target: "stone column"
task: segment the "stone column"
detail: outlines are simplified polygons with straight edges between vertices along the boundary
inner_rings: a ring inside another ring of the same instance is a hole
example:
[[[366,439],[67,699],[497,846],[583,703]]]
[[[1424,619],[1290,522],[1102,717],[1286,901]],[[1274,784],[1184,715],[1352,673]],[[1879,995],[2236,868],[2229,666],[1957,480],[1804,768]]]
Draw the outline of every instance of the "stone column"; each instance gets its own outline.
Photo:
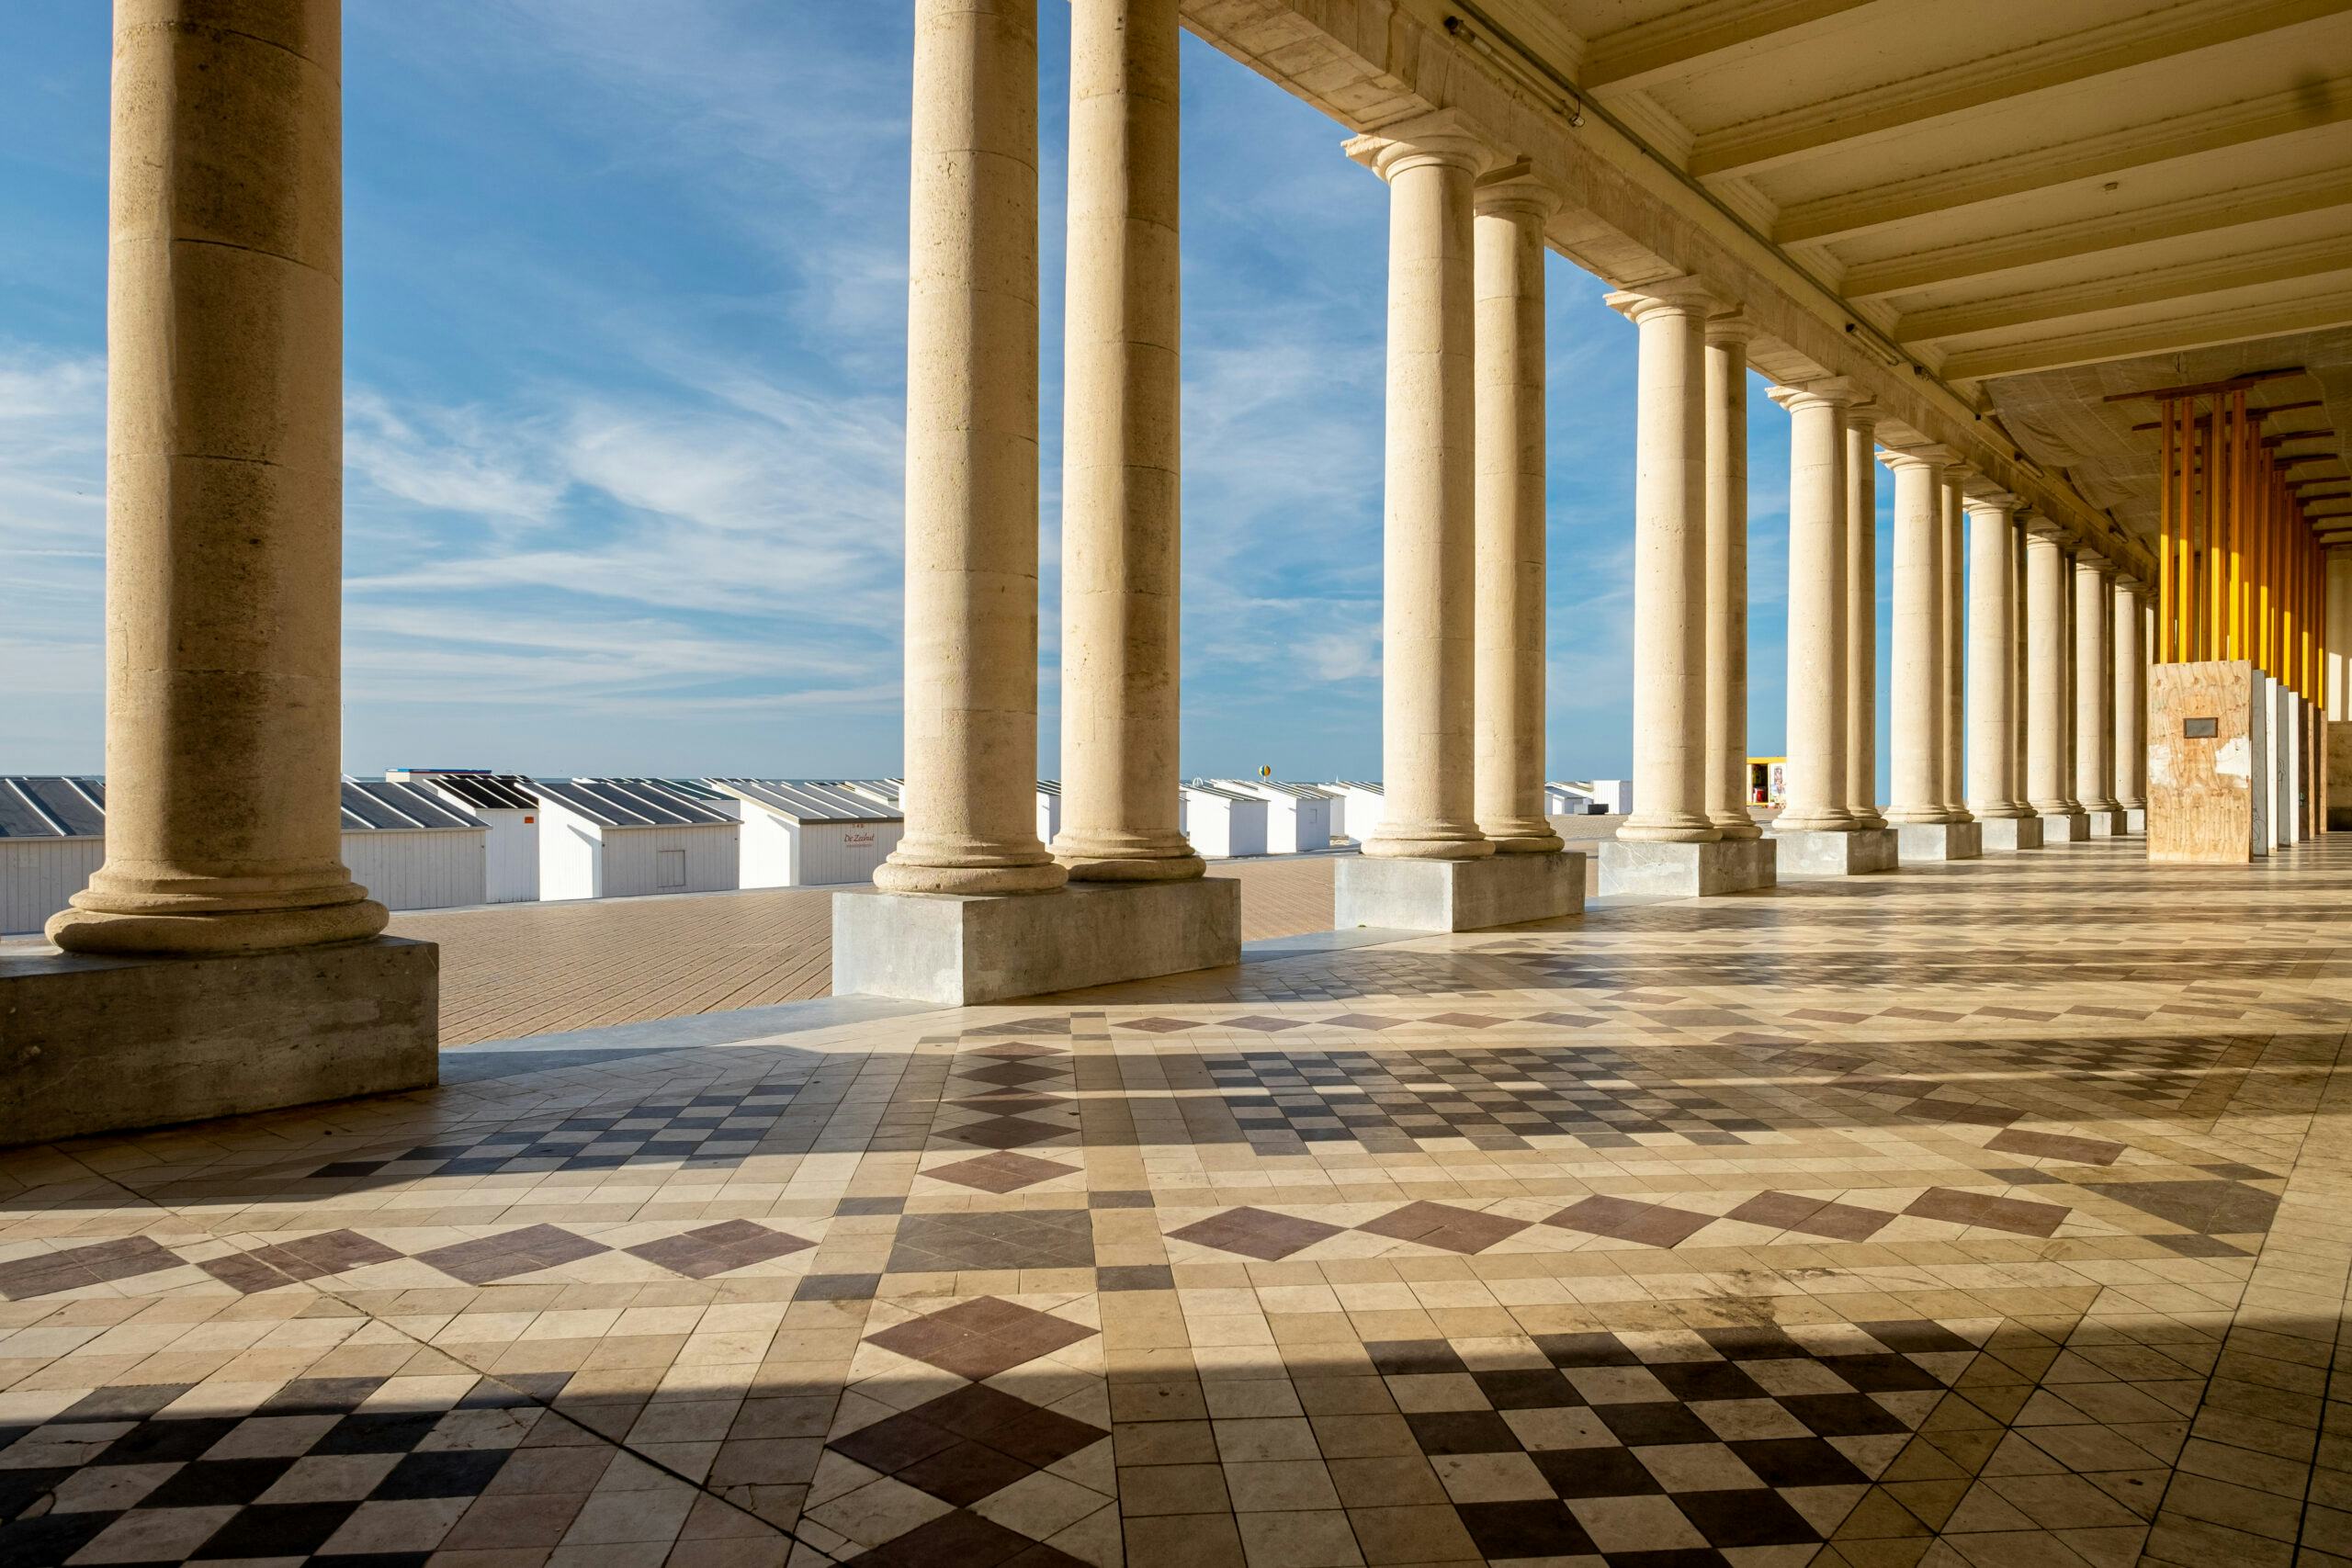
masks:
[[[1708,763],[1704,676],[1706,591],[1705,349],[1706,319],[1718,307],[1697,280],[1686,276],[1607,298],[1639,328],[1634,560],[1634,810],[1616,836],[1630,841],[1711,842],[1723,837],[1706,811]]]
[[[1761,833],[1749,810],[1747,793],[1747,348],[1754,328],[1736,313],[1711,318],[1706,330],[1706,750],[1710,760],[1706,812],[1725,839],[1755,839]]]
[[[340,659],[343,265],[339,9],[331,0],[273,0],[225,9],[151,0],[122,0],[114,30],[108,255],[107,860],[48,931],[69,952],[129,955],[228,954],[348,942],[379,933],[389,918],[340,863]]]
[[[1967,597],[1968,808],[1979,819],[2012,820],[2031,815],[2016,793],[2015,715],[2017,705],[2013,658],[2018,623],[2013,560],[2016,497],[2004,494],[1971,500],[1968,506],[1968,543],[1971,554]]]
[[[1037,90],[1035,0],[917,0],[914,31],[906,452],[905,835],[874,878],[876,887],[899,893],[1009,894],[1055,890],[1067,877],[1035,833],[1038,475]]]
[[[1941,795],[1949,822],[1966,822],[1973,819],[1966,805],[1966,617],[1965,611],[1966,572],[1963,535],[1964,479],[1974,471],[1965,464],[1947,466],[1939,493],[1939,538],[1941,557],[1939,623],[1942,643]]]
[[[2067,791],[2065,766],[2065,605],[2067,588],[2062,529],[2039,517],[2029,519],[2026,555],[2028,583],[2027,778],[2030,803],[2038,815],[2047,818],[2071,817],[2076,808]]]
[[[2143,584],[2138,579],[2119,573],[2114,581],[2112,610],[2113,631],[2114,774],[2118,807],[2136,812],[2145,808],[2146,772],[2145,704],[2147,659],[2143,638]]]
[[[2109,563],[2098,554],[2086,550],[2077,556],[2075,571],[2075,795],[2086,810],[2112,815],[2117,806],[2114,791],[2111,651]]]
[[[1391,189],[1385,506],[1383,743],[1385,816],[1362,852],[1374,857],[1455,860],[1491,856],[1495,847],[1476,827],[1471,723],[1474,705],[1476,520],[1474,506],[1474,181],[1490,154],[1452,111],[1441,111],[1347,143],[1348,153],[1385,179]]]
[[[1074,879],[1172,881],[1204,874],[1204,865],[1179,829],[1180,299],[1178,142],[1179,29],[1176,0],[1076,0],[1072,12],[1065,353],[1061,696],[1063,821],[1052,849]]]
[[[2030,536],[2021,511],[2011,530],[2010,547],[2013,573],[2011,602],[2014,616],[2011,653],[2012,682],[2012,777],[2010,797],[2031,807],[2028,772],[2029,740],[2029,650],[2031,614],[2029,577],[2028,547]]]
[[[1476,816],[1478,827],[1500,852],[1550,852],[1564,847],[1544,811],[1546,595],[1544,224],[1558,205],[1557,194],[1518,168],[1477,186],[1475,199]]]
[[[1846,570],[1844,622],[1846,733],[1845,741],[1846,786],[1843,803],[1861,829],[1883,828],[1887,820],[1877,805],[1876,540],[1877,536],[1875,409],[1866,400],[1850,405],[1846,413],[1845,508]]]
[[[1949,450],[1931,446],[1909,452],[1890,452],[1885,460],[1895,478],[1891,724],[1892,794],[1888,819],[1894,824],[1939,825],[1951,819],[1943,800],[1943,554],[1940,535],[1942,478]]]
[[[1850,787],[1846,755],[1849,724],[1846,649],[1848,540],[1845,416],[1853,399],[1850,385],[1842,379],[1774,390],[1772,397],[1791,413],[1790,586],[1787,615],[1788,801],[1775,826],[1776,832],[1849,831],[1860,826],[1845,803]]]

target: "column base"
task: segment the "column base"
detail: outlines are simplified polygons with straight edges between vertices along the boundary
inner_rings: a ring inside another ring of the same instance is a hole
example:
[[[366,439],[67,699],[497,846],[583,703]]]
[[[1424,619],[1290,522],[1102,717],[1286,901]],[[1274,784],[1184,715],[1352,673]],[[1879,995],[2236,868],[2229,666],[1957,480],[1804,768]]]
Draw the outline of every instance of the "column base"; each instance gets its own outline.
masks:
[[[2039,819],[2043,823],[2045,844],[2055,844],[2087,840],[2091,835],[2087,813],[2038,813]]]
[[[2120,807],[2094,810],[2086,812],[2089,836],[2095,839],[2128,835],[2127,815]]]
[[[1892,827],[1848,831],[1798,831],[1778,834],[1778,874],[1783,878],[1837,877],[1897,870],[1900,863],[1899,829]]]
[[[2030,816],[2017,818],[1979,818],[1976,825],[1980,829],[1982,848],[1987,852],[2012,852],[2042,848],[2045,841],[2043,820],[2038,817]]]
[[[1452,861],[1343,858],[1335,863],[1335,925],[1341,930],[1358,927],[1440,931],[1471,931],[1580,914],[1584,906],[1584,854],[1578,851],[1554,853],[1500,855],[1480,861]]]
[[[1776,885],[1776,842],[1769,836],[1696,843],[1602,840],[1599,852],[1600,891],[1604,895],[1644,895],[1692,897],[1742,893]]]
[[[843,889],[832,898],[833,990],[963,1006],[1238,964],[1240,951],[1240,883],[1229,878],[1196,878],[1175,882],[1122,884],[1073,882],[1058,892],[1020,895],[919,895]]]
[[[1900,825],[1896,829],[1900,862],[1951,862],[1981,858],[1984,849],[1983,824],[1973,820],[1966,822]]]
[[[163,1125],[431,1086],[438,1081],[438,952],[433,943],[378,937],[369,941],[246,955],[136,958],[51,953],[0,959],[0,1018],[6,1018],[6,1050],[0,1061],[0,1146]]]
[[[2146,826],[2146,812],[2144,807],[2125,807],[2122,811],[2125,823],[2124,832],[2132,836],[2144,836]]]

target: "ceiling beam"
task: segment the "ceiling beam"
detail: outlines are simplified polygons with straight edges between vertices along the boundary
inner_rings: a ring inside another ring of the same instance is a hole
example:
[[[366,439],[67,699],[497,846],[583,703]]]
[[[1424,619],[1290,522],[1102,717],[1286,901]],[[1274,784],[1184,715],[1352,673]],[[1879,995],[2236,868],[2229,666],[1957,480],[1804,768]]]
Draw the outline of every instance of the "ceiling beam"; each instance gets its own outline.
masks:
[[[1649,21],[1591,39],[1578,85],[1588,93],[1630,92],[1664,80],[1730,63],[1789,40],[1786,36],[1871,4],[1877,0],[1708,0]]]
[[[2302,280],[2352,270],[2352,239],[2333,238],[2118,277],[2103,278],[2056,288],[2007,295],[1990,300],[1904,314],[1893,325],[1892,335],[1905,346],[2085,317],[2120,309],[2189,299],[2242,288]]]
[[[2033,230],[1852,266],[1839,278],[1840,292],[1857,303],[1932,287],[1975,280],[2129,247],[2215,233],[2258,223],[2352,207],[2352,175],[2331,169],[2322,173]]]
[[[2073,139],[2041,149],[1789,206],[1772,226],[1772,239],[1782,244],[1835,240],[1890,227],[1921,217],[1993,202],[2082,181],[2098,180],[2210,152],[2251,149],[2264,142],[2352,120],[2352,77],[2342,77],[2197,113],[2163,117],[2103,135]]]
[[[1698,137],[1686,164],[1690,173],[1701,178],[1736,177],[1880,141],[1936,121],[1998,106],[2016,109],[2016,99],[2222,47],[2351,10],[2352,0],[2185,0],[2164,10],[2060,36],[2007,54],[1905,77],[1867,91],[1789,110]]]
[[[2352,289],[2341,289],[2264,307],[2242,307],[2194,314],[2185,312],[2162,321],[2047,337],[2030,342],[1955,352],[1938,368],[1947,381],[1974,380],[2148,355],[2352,324]]]

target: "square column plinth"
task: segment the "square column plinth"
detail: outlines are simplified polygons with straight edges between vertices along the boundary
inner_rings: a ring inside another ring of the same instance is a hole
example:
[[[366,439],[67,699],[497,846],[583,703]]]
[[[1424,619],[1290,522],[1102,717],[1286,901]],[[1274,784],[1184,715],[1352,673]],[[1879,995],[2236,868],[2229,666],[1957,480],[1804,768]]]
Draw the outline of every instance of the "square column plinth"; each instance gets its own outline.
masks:
[[[1980,829],[1982,848],[1987,852],[2011,852],[2041,848],[2045,842],[2043,821],[2038,816],[2014,818],[1979,818],[1975,825]]]
[[[1072,883],[1057,892],[1010,896],[921,895],[845,890],[832,896],[833,990],[963,1006],[1238,964],[1240,956],[1240,884],[1231,878],[1196,878],[1159,884]]]
[[[1343,930],[1357,927],[1413,931],[1464,931],[1580,914],[1584,908],[1585,857],[1579,851],[1498,855],[1468,861],[1343,857],[1335,863],[1335,926]]]
[[[1981,858],[1984,846],[1983,824],[1973,820],[1962,823],[1935,824],[1903,824],[1896,828],[1901,863],[1957,861]]]
[[[0,1145],[187,1122],[435,1085],[438,1078],[438,953],[433,943],[379,937],[370,941],[271,953],[192,958],[105,958],[41,952],[0,964]]]
[[[1897,870],[1900,863],[1900,841],[1897,829],[1892,827],[1845,831],[1800,831],[1774,834],[1778,846],[1778,873],[1782,878],[1831,877],[1872,874]]]
[[[2049,813],[2038,815],[2042,825],[2045,844],[2053,845],[2087,840],[2091,835],[2087,813]]]
[[[2146,813],[2144,808],[2126,808],[2122,813],[2125,823],[2124,832],[2132,836],[2143,835],[2146,829]]]
[[[2089,836],[2095,839],[2129,835],[2128,814],[2120,807],[2086,812]]]
[[[1775,842],[1770,837],[1695,843],[1604,840],[1600,847],[1600,891],[1604,895],[1642,895],[1680,897],[1709,897],[1746,892],[1774,886],[1778,875]]]

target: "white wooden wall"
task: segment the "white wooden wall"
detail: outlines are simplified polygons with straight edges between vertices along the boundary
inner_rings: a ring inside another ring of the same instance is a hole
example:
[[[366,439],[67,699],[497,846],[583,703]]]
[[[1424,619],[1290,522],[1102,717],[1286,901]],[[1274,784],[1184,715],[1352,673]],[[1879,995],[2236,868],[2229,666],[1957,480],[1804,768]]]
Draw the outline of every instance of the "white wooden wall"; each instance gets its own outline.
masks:
[[[805,823],[800,833],[799,884],[812,886],[851,885],[869,882],[877,869],[904,834],[904,822],[828,822]]]
[[[65,908],[72,895],[82,890],[105,858],[102,839],[0,839],[0,935],[17,935],[39,932],[49,917]]]
[[[733,890],[740,886],[740,823],[730,822],[684,827],[667,826],[605,829],[601,897],[627,897],[667,893]],[[684,886],[662,886],[659,875],[662,852],[679,852],[684,857]]]
[[[539,897],[538,810],[468,807],[489,825],[485,897],[487,902],[536,901]]]
[[[486,903],[487,831],[482,829],[355,830],[342,834],[343,857],[355,880],[368,890],[370,897],[394,910],[447,908]]]

